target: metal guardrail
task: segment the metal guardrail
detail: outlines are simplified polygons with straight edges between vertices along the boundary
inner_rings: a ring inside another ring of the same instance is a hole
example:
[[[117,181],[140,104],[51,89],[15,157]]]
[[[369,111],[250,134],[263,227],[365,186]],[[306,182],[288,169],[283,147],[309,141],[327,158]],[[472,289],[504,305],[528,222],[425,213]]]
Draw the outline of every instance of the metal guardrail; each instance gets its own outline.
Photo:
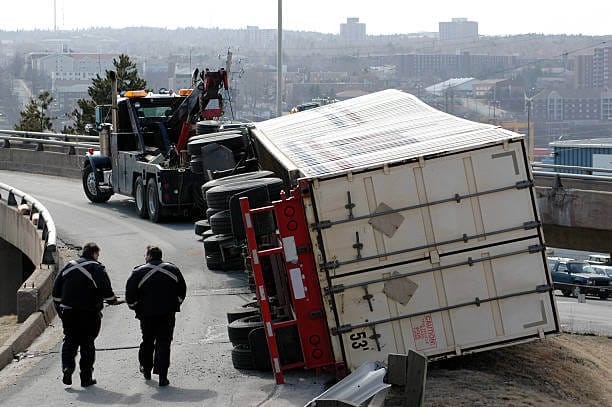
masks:
[[[72,155],[76,154],[76,148],[82,148],[86,149],[91,148],[99,148],[99,144],[91,142],[76,142],[48,139],[35,138],[1,135],[0,133],[0,140],[4,140],[3,148],[11,148],[11,142],[18,142],[24,144],[30,143],[32,144],[36,144],[36,151],[44,151],[44,145],[51,145],[67,147],[69,148],[68,154]]]
[[[564,177],[599,180],[609,180],[612,176],[612,169],[608,168],[587,167],[581,166],[571,166],[550,164],[546,164],[539,162],[532,162],[531,165],[534,174],[543,175],[543,176],[548,175],[553,176],[558,173]],[[535,168],[550,169],[561,171],[580,171],[585,173],[583,174],[571,173],[567,172],[547,171],[536,171]],[[592,175],[594,172],[604,173],[607,175]]]
[[[57,254],[56,231],[55,225],[49,211],[37,200],[33,197],[23,192],[4,183],[0,183],[0,200],[6,200],[8,206],[16,207],[20,204],[28,204],[31,208],[29,216],[31,221],[34,214],[38,213],[37,229],[42,230],[42,238],[45,243],[45,247],[41,263],[49,265],[57,264]]]
[[[65,141],[74,140],[99,141],[99,137],[98,136],[71,134],[56,133],[40,132],[35,132],[12,130],[6,130],[0,129],[0,134],[6,134],[10,136],[23,137],[29,138],[61,140]]]

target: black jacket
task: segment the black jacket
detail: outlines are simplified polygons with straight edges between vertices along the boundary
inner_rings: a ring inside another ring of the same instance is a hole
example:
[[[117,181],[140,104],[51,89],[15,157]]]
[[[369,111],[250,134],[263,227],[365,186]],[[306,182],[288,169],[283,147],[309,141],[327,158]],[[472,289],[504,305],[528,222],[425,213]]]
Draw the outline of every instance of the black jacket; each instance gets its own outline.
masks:
[[[52,292],[53,299],[57,307],[72,308],[77,310],[97,312],[102,310],[104,301],[111,303],[116,302],[116,297],[111,286],[110,280],[103,265],[97,261],[90,258],[81,258],[68,262],[56,276]]]
[[[161,316],[180,311],[180,307],[186,295],[186,283],[178,267],[171,263],[163,262],[160,260],[151,260],[149,263],[138,266],[134,269],[126,284],[125,298],[128,306],[136,312],[136,318]]]

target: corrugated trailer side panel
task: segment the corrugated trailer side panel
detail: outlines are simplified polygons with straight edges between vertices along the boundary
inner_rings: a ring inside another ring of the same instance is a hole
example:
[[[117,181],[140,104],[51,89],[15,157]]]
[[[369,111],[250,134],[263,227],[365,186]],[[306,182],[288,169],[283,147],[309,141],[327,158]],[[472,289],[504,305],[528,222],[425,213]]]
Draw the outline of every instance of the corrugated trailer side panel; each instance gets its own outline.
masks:
[[[326,310],[329,326],[334,328],[333,344],[337,360],[344,359],[351,370],[366,361],[382,360],[390,353],[417,349],[433,359],[514,343],[559,332],[557,313],[543,251],[543,240],[538,218],[530,172],[526,163],[523,142],[519,141],[501,143],[458,153],[417,160],[410,163],[341,176],[311,180],[312,200],[306,200],[312,240],[317,243],[320,283],[326,293]]]

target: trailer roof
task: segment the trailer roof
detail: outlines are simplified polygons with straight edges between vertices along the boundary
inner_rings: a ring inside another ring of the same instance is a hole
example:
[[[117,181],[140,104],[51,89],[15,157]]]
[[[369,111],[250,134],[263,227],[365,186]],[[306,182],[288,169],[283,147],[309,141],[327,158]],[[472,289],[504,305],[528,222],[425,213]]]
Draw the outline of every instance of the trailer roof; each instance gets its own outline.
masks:
[[[436,110],[412,95],[398,90],[386,90],[294,114],[256,123],[254,134],[270,153],[290,171],[300,171],[304,177],[320,177],[380,166],[386,163],[394,163],[429,155],[463,150],[524,136],[505,130],[497,126],[470,121]]]

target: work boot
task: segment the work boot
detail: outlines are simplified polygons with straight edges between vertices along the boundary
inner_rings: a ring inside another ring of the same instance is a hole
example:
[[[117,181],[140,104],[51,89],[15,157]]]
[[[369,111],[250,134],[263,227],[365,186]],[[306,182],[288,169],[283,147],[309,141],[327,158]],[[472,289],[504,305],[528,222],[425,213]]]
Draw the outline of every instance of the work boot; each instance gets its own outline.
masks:
[[[63,369],[63,373],[62,382],[66,385],[71,385],[72,383],[72,375],[74,371],[74,369],[72,368],[65,368]]]
[[[170,382],[169,381],[166,375],[160,374],[159,379],[159,386],[162,387],[168,386]]]
[[[139,369],[140,372],[142,373],[145,380],[151,380],[151,373],[150,369],[147,369],[145,368],[141,365]]]
[[[81,387],[88,387],[96,384],[97,382],[96,380],[92,378],[92,373],[90,372],[81,372],[80,375],[81,383]]]

